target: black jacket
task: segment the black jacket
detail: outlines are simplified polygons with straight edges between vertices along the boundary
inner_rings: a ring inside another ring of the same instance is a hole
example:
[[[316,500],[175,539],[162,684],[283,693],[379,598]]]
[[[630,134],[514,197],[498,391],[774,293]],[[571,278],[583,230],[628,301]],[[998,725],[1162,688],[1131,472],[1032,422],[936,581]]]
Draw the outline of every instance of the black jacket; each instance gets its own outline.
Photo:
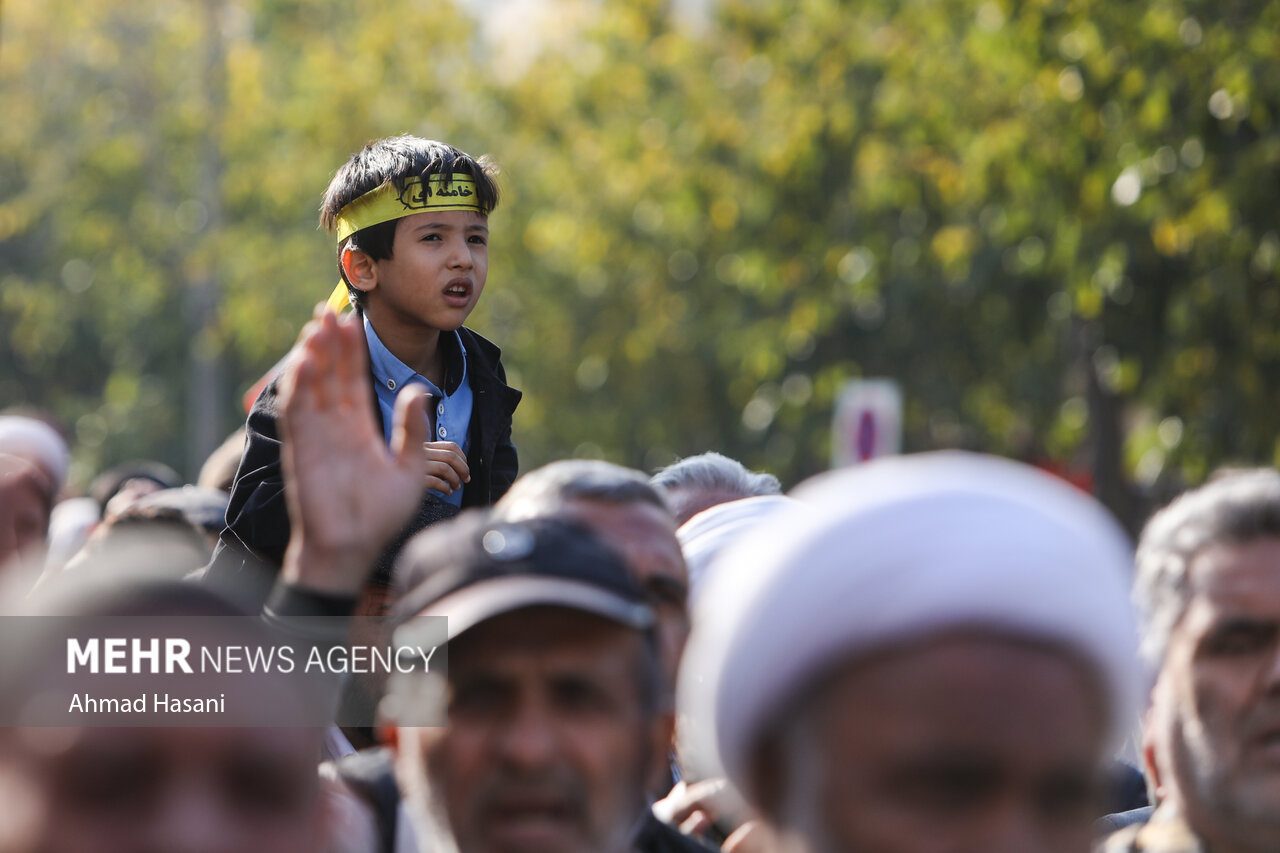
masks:
[[[226,514],[226,524],[204,579],[255,609],[264,603],[282,561],[290,536],[290,524],[286,508],[277,421],[278,393],[277,380],[270,382],[258,398],[248,415],[246,445],[235,479]],[[522,394],[507,385],[499,347],[464,327],[458,330],[467,356],[468,379],[474,394],[469,433],[468,463],[471,479],[464,488],[462,507],[489,506],[503,496],[518,474],[517,452],[511,440],[512,417]],[[453,506],[425,493],[417,515],[379,562],[378,571],[386,573],[395,551],[409,536],[433,522],[457,513]],[[381,435],[382,416],[375,399],[373,409]]]

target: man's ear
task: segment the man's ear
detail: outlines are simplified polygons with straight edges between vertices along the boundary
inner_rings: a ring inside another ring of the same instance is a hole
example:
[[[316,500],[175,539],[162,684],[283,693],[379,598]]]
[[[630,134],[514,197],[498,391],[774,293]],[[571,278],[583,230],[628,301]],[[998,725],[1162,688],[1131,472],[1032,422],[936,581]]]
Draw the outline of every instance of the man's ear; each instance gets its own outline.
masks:
[[[377,264],[368,254],[361,250],[348,244],[341,249],[340,261],[347,280],[353,287],[363,292],[373,291],[377,284]]]
[[[391,725],[383,725],[377,727],[376,732],[379,742],[393,753],[397,752],[399,748],[399,732],[398,727]]]
[[[650,728],[650,761],[646,780],[648,791],[664,796],[669,788],[671,779],[670,759],[675,729],[675,714],[669,710],[656,714]]]
[[[1160,770],[1154,733],[1158,724],[1153,705],[1149,705],[1143,716],[1141,751],[1141,759],[1143,763],[1143,771],[1147,782],[1148,796],[1152,805],[1156,805],[1165,793],[1160,776]]]
[[[398,703],[402,699],[393,692],[389,683],[386,693],[378,704],[374,726],[374,735],[381,745],[385,747],[394,754],[399,750],[399,724]]]

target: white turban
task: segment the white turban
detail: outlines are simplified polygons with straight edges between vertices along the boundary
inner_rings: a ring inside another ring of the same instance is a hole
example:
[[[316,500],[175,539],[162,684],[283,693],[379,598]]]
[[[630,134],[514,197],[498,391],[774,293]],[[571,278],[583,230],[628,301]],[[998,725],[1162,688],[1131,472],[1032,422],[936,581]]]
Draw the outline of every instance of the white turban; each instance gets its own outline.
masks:
[[[60,490],[67,473],[70,457],[66,443],[54,429],[42,421],[25,416],[7,415],[0,417],[0,452],[22,457],[42,467],[54,481],[54,493]]]
[[[814,680],[847,659],[881,647],[958,628],[988,627],[1065,647],[1093,666],[1105,691],[1111,731],[1117,740],[1135,720],[1144,683],[1136,655],[1136,627],[1128,596],[1132,551],[1126,536],[1102,506],[1080,491],[1034,468],[1006,460],[963,453],[933,453],[887,459],[820,476],[796,489],[797,507],[769,518],[718,558],[693,614],[693,631],[682,665],[679,689],[681,746],[697,775],[724,772],[743,791],[750,753],[764,729]]]
[[[705,573],[717,555],[761,524],[764,520],[791,506],[795,499],[780,495],[762,495],[721,503],[704,510],[691,517],[678,529],[677,534],[688,569],[691,600],[698,595],[706,581]]]

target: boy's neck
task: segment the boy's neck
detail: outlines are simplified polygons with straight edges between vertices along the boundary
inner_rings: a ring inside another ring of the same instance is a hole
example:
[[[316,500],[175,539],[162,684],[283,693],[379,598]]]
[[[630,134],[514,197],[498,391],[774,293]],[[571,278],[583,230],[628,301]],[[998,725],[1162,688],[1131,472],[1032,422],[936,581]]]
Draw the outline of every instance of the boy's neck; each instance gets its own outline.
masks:
[[[441,330],[427,326],[403,327],[398,324],[379,321],[379,317],[366,311],[366,316],[384,347],[401,362],[439,387],[443,387],[443,360],[440,350]]]

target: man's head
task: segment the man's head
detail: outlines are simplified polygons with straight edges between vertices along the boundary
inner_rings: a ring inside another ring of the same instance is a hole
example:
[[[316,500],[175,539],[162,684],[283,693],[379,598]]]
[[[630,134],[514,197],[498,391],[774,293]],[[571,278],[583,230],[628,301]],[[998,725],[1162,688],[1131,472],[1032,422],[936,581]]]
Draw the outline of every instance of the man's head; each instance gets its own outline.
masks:
[[[53,482],[39,465],[25,458],[0,452],[0,574],[7,568],[21,564],[27,572],[37,567],[43,556],[54,497]]]
[[[713,571],[698,606],[681,686],[682,748],[699,776],[722,770],[790,845],[811,851],[1088,850],[1105,748],[1130,721],[1138,692],[1133,626],[1126,596],[1130,549],[1118,527],[1097,504],[1068,486],[1014,462],[958,454],[930,454],[883,461],[826,476],[796,491],[798,506],[771,519],[720,558],[734,571]]]
[[[690,584],[691,603],[705,586],[707,569],[714,564],[718,555],[765,522],[770,517],[794,507],[794,499],[783,495],[775,494],[744,498],[716,505],[700,512],[679,527],[676,534],[687,565]]]
[[[1196,832],[1215,848],[1245,839],[1271,849],[1280,843],[1280,474],[1270,469],[1230,474],[1186,494],[1153,517],[1143,532],[1138,550],[1136,594],[1145,618],[1144,651],[1158,671],[1149,710],[1144,754],[1157,797],[1176,806]]]
[[[469,312],[482,290],[487,269],[487,217],[500,200],[495,167],[486,157],[475,158],[446,143],[403,135],[370,142],[337,171],[321,204],[320,226],[337,235],[339,272],[347,286],[350,300],[363,311],[386,296],[392,299],[394,309],[424,311],[423,305],[403,305],[411,291],[439,283],[447,286],[451,276],[470,279],[469,300],[460,298],[458,311]],[[443,309],[451,305],[435,305],[437,321],[447,321]],[[444,257],[442,252],[451,249],[453,257]]]
[[[70,453],[65,439],[52,422],[37,413],[24,413],[18,410],[10,409],[0,414],[0,453],[16,456],[26,459],[39,467],[52,486],[50,501],[54,500],[66,480],[70,463]]]
[[[317,728],[179,728],[133,727],[118,729],[0,728],[0,789],[7,805],[5,819],[0,821],[0,850],[47,853],[172,853],[177,850],[214,853],[302,853],[319,849],[324,839],[324,818],[316,771],[320,740]]]
[[[145,503],[147,499],[165,492],[157,492],[136,501],[117,514],[110,516],[95,527],[79,551],[58,571],[46,571],[46,578],[62,573],[72,576],[86,572],[120,573],[126,575],[142,570],[152,570],[179,579],[207,564],[213,549],[205,535],[179,507],[159,501]]]
[[[621,552],[657,614],[664,672],[672,685],[689,630],[687,609],[688,579],[686,566],[675,532],[675,523],[660,494],[647,481],[641,472],[599,460],[564,460],[547,465],[520,477],[495,507],[495,517],[507,520],[538,518],[559,518],[585,524],[598,534],[604,541]]]
[[[83,726],[60,726],[42,715],[33,726],[11,726],[34,713],[29,703],[41,696],[111,697],[112,684],[64,668],[66,643],[56,641],[66,626],[110,637],[136,629],[145,633],[160,623],[193,626],[213,646],[265,641],[262,626],[200,585],[153,577],[112,573],[95,569],[78,578],[59,578],[22,602],[24,617],[11,617],[0,659],[0,785],[0,799],[7,803],[0,824],[0,850],[48,853],[172,853],[177,850],[216,853],[302,853],[324,848],[328,827],[316,771],[322,728],[268,727],[231,707],[228,715],[212,715],[210,727],[177,727],[135,725],[122,728],[103,727],[104,722],[132,722],[117,715],[100,723],[90,714]],[[200,676],[145,674],[110,676],[118,695],[151,697],[170,689],[202,696]],[[279,709],[279,720],[293,720],[306,699],[278,680],[259,678],[246,693],[265,706]],[[3,602],[6,614],[18,609],[12,602]]]
[[[136,501],[148,495],[163,490],[180,488],[183,484],[183,478],[166,464],[152,460],[133,460],[115,466],[97,475],[89,486],[89,494],[97,501],[104,519],[120,514]]]
[[[388,724],[406,718],[405,708],[443,707],[446,724],[432,728],[400,727],[384,730],[396,747],[396,774],[423,838],[431,845],[473,853],[502,850],[623,851],[646,805],[646,792],[664,765],[670,731],[652,631],[653,614],[619,556],[585,528],[549,519],[494,524],[475,514],[429,529],[409,544],[402,562],[407,589],[398,611],[397,642],[412,638],[423,617],[448,616],[448,673],[394,675],[384,707]]]
[[[33,566],[42,558],[51,514],[68,470],[70,456],[66,443],[57,431],[42,419],[21,414],[0,414],[0,570],[11,561],[29,563]]]
[[[664,495],[676,519],[677,525],[682,525],[699,513],[713,506],[750,497],[781,494],[781,485],[776,477],[767,473],[751,471],[737,461],[715,452],[707,452],[696,456],[688,457],[661,469],[651,478],[650,483]]]

